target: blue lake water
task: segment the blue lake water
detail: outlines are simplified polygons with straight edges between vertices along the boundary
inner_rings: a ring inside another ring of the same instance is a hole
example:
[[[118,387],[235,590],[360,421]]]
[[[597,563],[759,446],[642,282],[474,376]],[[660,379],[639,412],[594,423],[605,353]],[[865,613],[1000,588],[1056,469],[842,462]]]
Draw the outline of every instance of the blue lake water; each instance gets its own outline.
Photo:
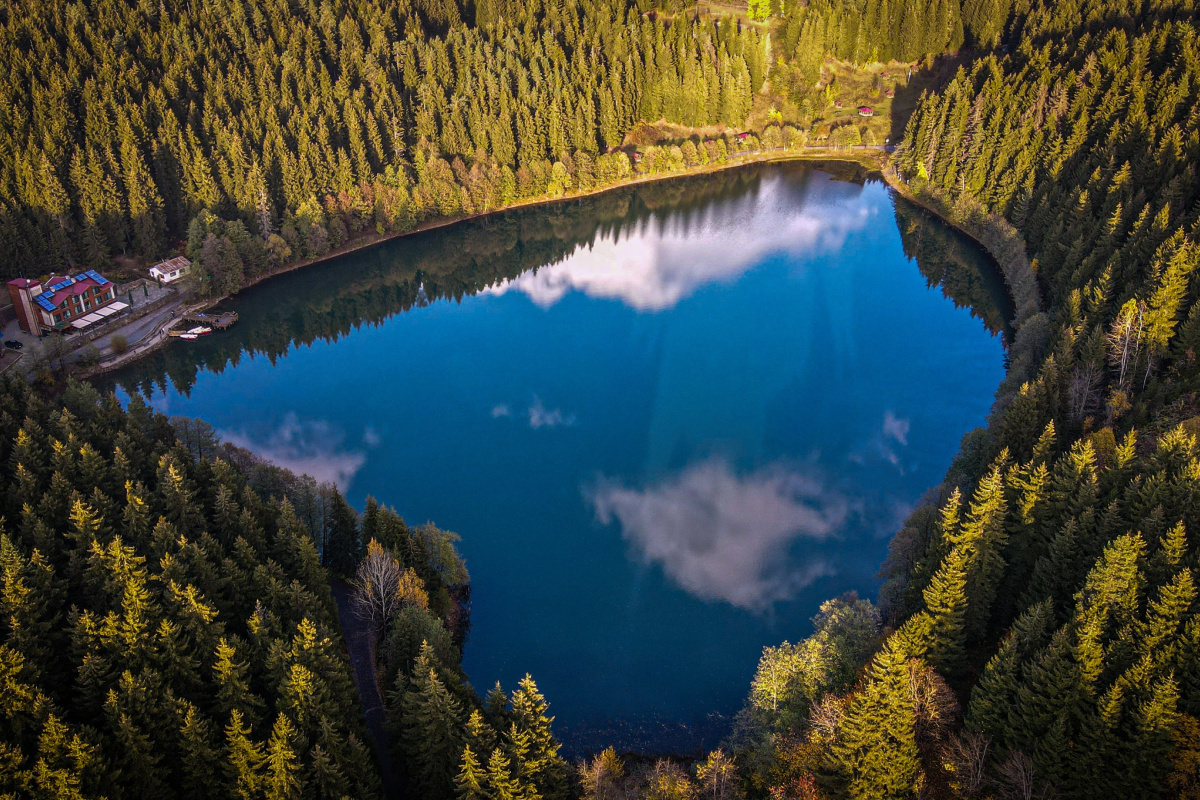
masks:
[[[989,262],[967,241],[858,174],[792,165],[624,190],[594,199],[524,210],[410,237],[271,280],[229,302],[243,320],[229,332],[172,347],[117,376],[125,391],[142,391],[160,411],[203,418],[228,439],[286,466],[337,482],[357,507],[371,494],[417,524],[428,520],[458,533],[472,579],[472,627],[464,655],[465,669],[482,692],[498,679],[507,689],[529,671],[547,695],[560,728],[581,747],[607,735],[683,741],[708,729],[706,716],[737,711],[763,646],[806,636],[819,602],[852,589],[873,598],[888,538],[924,492],[940,481],[965,432],[983,423],[1004,368],[1001,336],[1008,303]]]

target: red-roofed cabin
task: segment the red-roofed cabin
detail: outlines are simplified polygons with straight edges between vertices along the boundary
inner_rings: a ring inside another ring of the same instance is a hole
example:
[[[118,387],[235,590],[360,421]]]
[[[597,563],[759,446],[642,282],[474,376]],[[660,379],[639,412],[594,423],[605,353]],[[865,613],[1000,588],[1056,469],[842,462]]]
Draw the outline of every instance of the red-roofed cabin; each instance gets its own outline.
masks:
[[[44,282],[22,278],[11,280],[7,285],[22,330],[37,335],[50,331],[60,331],[68,327],[80,327],[76,322],[113,302],[115,298],[115,286],[97,272],[90,270],[74,276],[60,277],[52,276]]]
[[[895,90],[893,89],[889,89],[885,92],[885,96],[888,98],[894,98],[895,94]]]
[[[858,109],[860,116],[867,117],[873,116],[873,110],[871,107],[863,106]]]

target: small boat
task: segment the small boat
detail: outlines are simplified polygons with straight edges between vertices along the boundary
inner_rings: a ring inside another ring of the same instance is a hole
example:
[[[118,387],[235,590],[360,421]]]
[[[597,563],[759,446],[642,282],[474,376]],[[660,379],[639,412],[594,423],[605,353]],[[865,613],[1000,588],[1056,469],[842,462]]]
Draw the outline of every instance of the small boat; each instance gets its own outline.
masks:
[[[194,340],[198,338],[198,335],[193,333],[187,332],[188,333],[183,333],[178,336],[178,338],[188,340]]]
[[[204,335],[212,333],[213,328],[205,326],[198,327],[186,330],[186,334],[190,334],[195,336]]]

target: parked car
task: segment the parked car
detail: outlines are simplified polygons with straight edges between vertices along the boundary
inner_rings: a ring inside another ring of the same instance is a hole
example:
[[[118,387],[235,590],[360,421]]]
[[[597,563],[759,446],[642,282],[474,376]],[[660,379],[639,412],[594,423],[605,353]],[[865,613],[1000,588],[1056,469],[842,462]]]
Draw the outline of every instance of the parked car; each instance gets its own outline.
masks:
[[[23,342],[16,340],[5,340],[4,343],[4,347],[9,349],[16,350],[21,350],[23,347]]]

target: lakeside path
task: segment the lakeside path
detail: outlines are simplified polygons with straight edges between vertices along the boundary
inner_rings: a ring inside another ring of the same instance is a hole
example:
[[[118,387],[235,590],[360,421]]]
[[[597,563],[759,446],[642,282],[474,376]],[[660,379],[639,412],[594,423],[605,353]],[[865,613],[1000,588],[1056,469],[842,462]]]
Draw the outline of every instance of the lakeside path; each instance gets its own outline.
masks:
[[[368,732],[375,752],[383,783],[384,795],[387,800],[400,800],[403,794],[391,761],[391,755],[385,724],[383,699],[370,648],[369,630],[352,607],[352,587],[340,579],[332,579],[331,588],[337,607],[338,617],[351,661],[353,678],[363,710]]]

